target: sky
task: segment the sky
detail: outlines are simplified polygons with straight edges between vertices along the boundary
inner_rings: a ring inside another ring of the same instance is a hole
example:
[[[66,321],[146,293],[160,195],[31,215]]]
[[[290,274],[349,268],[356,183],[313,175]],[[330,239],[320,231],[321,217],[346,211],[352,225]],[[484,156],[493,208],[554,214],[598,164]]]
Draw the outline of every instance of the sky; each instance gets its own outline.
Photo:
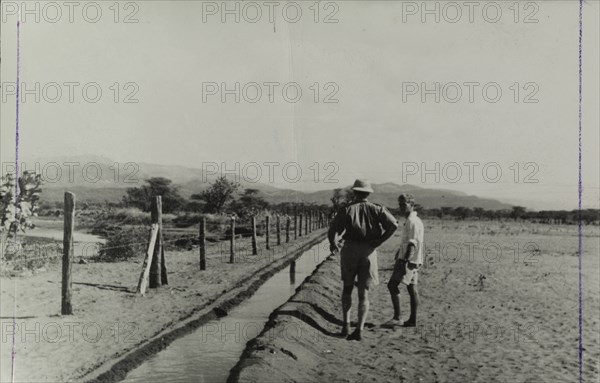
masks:
[[[25,158],[86,154],[101,155],[121,163],[131,161],[233,171],[275,186],[310,191],[346,186],[357,178],[455,190],[541,209],[575,209],[578,201],[578,72],[579,4],[575,1],[549,1],[506,3],[481,2],[472,10],[459,3],[429,2],[431,14],[418,2],[385,1],[275,2],[272,22],[265,2],[228,2],[229,10],[239,6],[239,23],[222,9],[222,2],[176,1],[142,1],[122,3],[117,12],[112,2],[98,1],[92,7],[81,1],[70,16],[67,7],[55,9],[29,2],[29,12],[21,9],[20,40],[20,76],[27,98],[20,103],[19,156]],[[599,2],[590,0],[584,4],[583,63],[582,170],[584,207],[599,207]],[[22,3],[3,2],[1,32],[1,162],[15,161],[16,7]]]

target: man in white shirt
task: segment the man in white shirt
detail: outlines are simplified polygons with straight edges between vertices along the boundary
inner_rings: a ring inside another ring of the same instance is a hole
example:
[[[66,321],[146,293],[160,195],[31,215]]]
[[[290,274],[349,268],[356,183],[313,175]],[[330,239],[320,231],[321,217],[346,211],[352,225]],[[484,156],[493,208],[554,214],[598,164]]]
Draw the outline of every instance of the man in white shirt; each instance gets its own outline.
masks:
[[[415,208],[415,201],[413,196],[409,194],[401,194],[398,199],[400,211],[400,214],[406,217],[406,221],[402,233],[402,241],[399,249],[395,256],[396,261],[392,275],[388,284],[394,311],[394,315],[390,324],[395,324],[400,320],[399,283],[406,284],[410,299],[410,306],[411,310],[409,319],[402,324],[406,327],[412,327],[416,326],[418,299],[418,292],[417,288],[418,276],[418,270],[423,263],[423,247],[424,229],[422,221],[417,215]]]

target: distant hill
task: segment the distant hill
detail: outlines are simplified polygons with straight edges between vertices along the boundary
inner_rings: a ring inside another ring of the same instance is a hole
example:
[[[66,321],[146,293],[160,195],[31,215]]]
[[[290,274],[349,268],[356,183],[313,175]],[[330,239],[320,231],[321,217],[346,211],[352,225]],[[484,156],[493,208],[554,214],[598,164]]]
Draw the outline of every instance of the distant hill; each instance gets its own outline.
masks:
[[[455,207],[461,206],[468,207],[479,207],[490,210],[510,209],[512,205],[508,204],[492,199],[481,198],[464,193],[455,191],[440,189],[429,189],[407,184],[403,185],[399,185],[394,183],[385,183],[381,184],[373,184],[374,193],[368,200],[393,208],[397,207],[397,202],[398,196],[402,193],[412,193],[419,204],[426,208]],[[307,202],[328,203],[332,194],[332,190],[325,190],[307,194]],[[351,186],[344,187],[347,191]]]
[[[65,191],[70,191],[76,194],[76,202],[77,204],[85,202],[92,203],[119,202],[126,193],[126,188],[102,187],[97,187],[97,188],[82,186],[64,187],[58,187],[43,185],[42,189],[41,198],[42,202],[48,202],[52,203],[57,202],[63,202]]]
[[[136,187],[142,185],[144,180],[153,177],[164,177],[170,179],[179,186],[182,194],[187,197],[206,189],[217,176],[213,175],[204,177],[201,169],[179,166],[139,163],[124,169],[122,163],[117,175],[113,160],[98,156],[62,156],[35,160],[26,162],[28,169],[34,169],[33,163],[37,162],[42,165],[56,162],[64,174],[54,182],[47,182],[43,185],[42,200],[49,202],[62,201],[64,191],[69,190],[76,193],[78,201],[95,203],[108,201],[117,203],[125,195],[127,187]],[[383,183],[372,185],[375,191],[369,200],[390,207],[397,207],[397,196],[404,192],[412,193],[420,204],[426,208],[453,207],[479,207],[490,210],[510,209],[511,205],[497,200],[468,195],[462,192],[440,189],[430,189],[407,184]],[[273,204],[294,201],[319,204],[329,204],[334,188],[313,192],[303,192],[290,189],[282,189],[262,183],[251,183],[241,180],[242,187],[257,189],[264,199]],[[74,177],[69,180],[67,161],[81,164],[75,168]],[[82,175],[82,169],[84,164],[93,164],[87,168],[88,176]],[[48,177],[53,177],[52,169],[48,166]],[[97,182],[90,182],[91,178]],[[349,189],[350,185],[343,188]]]

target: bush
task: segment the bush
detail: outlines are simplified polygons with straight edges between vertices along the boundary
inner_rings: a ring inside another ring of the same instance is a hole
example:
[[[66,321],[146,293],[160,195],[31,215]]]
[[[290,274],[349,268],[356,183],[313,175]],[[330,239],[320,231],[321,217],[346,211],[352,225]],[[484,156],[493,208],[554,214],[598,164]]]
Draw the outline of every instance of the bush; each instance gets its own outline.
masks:
[[[165,250],[192,250],[194,246],[199,246],[199,237],[191,237],[186,234],[165,234],[163,237]]]
[[[206,214],[206,231],[213,233],[223,233],[230,225],[230,216],[217,214]],[[239,225],[239,221],[235,223]]]
[[[62,256],[62,243],[42,238],[28,237],[23,237],[16,243],[11,241],[8,245],[2,249],[1,256],[3,264],[1,268],[0,274],[11,276],[27,271],[34,272],[44,268],[51,262],[55,262],[60,260]]]
[[[191,226],[198,225],[201,220],[202,215],[198,213],[188,213],[186,212],[185,214],[176,216],[172,221],[175,227],[182,228],[186,228]]]
[[[123,201],[126,206],[136,207],[145,211],[150,211],[155,196],[161,196],[163,213],[170,213],[178,211],[183,207],[186,201],[179,193],[179,187],[173,185],[171,180],[161,177],[155,177],[145,180],[146,184],[136,188],[127,188],[127,195],[123,197]]]
[[[107,228],[106,234],[108,234],[106,243],[101,245],[98,253],[97,260],[103,262],[112,262],[125,261],[138,256],[143,256],[147,248],[147,243],[149,235],[149,228],[137,227],[116,228]]]
[[[113,221],[117,221],[123,224],[149,225],[151,220],[149,213],[140,210],[136,208],[120,208],[110,213],[108,219]]]
[[[116,226],[113,224],[106,222],[102,221],[94,225],[91,230],[90,233],[104,238],[109,238],[115,232],[121,231],[123,227],[119,226]]]
[[[240,235],[243,237],[251,237],[252,235],[252,227],[248,225],[249,226],[240,226],[236,225],[235,229],[235,233],[236,235]],[[264,234],[264,225],[261,226],[257,225],[257,236],[263,236]],[[224,234],[225,234],[227,238],[231,236],[231,228],[227,228]],[[271,233],[275,233],[275,229],[273,228]]]
[[[177,217],[177,215],[170,213],[163,213],[162,218],[163,225],[164,224],[170,224],[174,222],[174,221]]]

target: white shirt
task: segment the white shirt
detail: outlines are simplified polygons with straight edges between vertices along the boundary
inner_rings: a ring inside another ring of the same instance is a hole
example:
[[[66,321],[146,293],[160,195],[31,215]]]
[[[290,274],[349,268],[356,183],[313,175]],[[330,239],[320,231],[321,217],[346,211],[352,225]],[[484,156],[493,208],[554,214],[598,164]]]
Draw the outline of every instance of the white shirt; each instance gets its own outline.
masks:
[[[409,215],[404,224],[404,227],[402,233],[400,249],[396,254],[395,259],[404,258],[409,244],[413,244],[415,247],[415,253],[407,260],[418,265],[423,265],[423,259],[424,227],[421,219],[417,217],[417,213],[413,211]]]

